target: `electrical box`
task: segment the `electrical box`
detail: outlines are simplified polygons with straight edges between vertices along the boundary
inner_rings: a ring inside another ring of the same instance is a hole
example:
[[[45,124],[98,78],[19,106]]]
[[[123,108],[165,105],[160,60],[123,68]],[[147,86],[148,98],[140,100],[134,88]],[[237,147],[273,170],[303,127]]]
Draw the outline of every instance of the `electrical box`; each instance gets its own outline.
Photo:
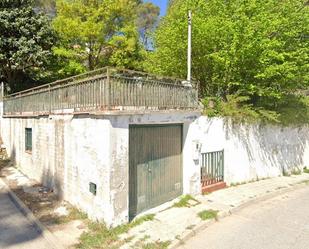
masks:
[[[97,189],[97,185],[94,183],[90,182],[89,185],[89,191],[94,195],[96,195]]]

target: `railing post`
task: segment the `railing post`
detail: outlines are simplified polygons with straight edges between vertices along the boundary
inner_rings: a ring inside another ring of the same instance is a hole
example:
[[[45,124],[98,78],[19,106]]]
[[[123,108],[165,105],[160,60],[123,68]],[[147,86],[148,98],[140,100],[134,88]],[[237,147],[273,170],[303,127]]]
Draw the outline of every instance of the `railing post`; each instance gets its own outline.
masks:
[[[51,87],[49,83],[48,87],[49,91],[48,89],[49,101],[49,114],[51,114]]]
[[[0,92],[1,96],[0,94],[0,100],[3,101],[4,97],[4,84],[5,83],[1,82],[1,94]]]
[[[222,181],[224,181],[224,148],[222,151]]]
[[[4,113],[4,84],[5,83],[1,82],[1,90],[0,97],[0,101],[2,101],[2,110],[0,112],[3,117]]]
[[[111,87],[110,83],[111,85],[110,78],[110,69],[111,68],[107,67],[107,96],[106,94],[107,100],[107,106],[108,110],[110,110],[111,100]]]

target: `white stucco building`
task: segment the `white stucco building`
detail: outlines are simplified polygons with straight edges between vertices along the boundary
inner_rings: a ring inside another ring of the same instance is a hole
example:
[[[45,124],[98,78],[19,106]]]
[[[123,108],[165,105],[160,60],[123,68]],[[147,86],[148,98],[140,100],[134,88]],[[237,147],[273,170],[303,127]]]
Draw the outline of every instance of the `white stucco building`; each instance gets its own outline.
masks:
[[[197,99],[197,89],[193,87],[183,86],[180,81],[168,79],[158,79],[152,76],[136,75],[136,73],[110,70],[96,72],[15,94],[5,98],[0,123],[1,135],[9,155],[19,168],[27,175],[54,189],[61,197],[86,212],[91,218],[103,221],[110,225],[117,225],[128,221],[143,212],[186,193],[200,194],[200,168],[192,158],[196,133],[191,129],[191,125],[200,115]]]

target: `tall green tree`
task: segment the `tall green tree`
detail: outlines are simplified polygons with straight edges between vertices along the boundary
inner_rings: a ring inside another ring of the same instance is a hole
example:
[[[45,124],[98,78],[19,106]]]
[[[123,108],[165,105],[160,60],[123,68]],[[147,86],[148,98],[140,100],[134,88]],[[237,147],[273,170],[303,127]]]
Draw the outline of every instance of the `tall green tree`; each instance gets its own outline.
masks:
[[[132,68],[136,68],[140,58],[140,53],[141,47],[139,43],[139,37],[136,25],[136,10],[139,1],[131,0],[77,0],[73,1],[57,0],[56,3],[57,15],[54,20],[53,25],[60,39],[59,45],[54,49],[54,53],[61,58],[64,64],[61,70],[63,74],[74,74],[86,70],[90,70],[107,65],[111,65]]]
[[[187,12],[190,8],[193,13],[192,55],[193,63],[193,77],[200,81],[203,95],[218,95],[224,98],[230,94],[248,95],[253,103],[264,97],[279,98],[284,94],[289,93],[301,88],[308,87],[309,81],[309,45],[308,41],[309,25],[308,4],[303,0],[285,0],[279,2],[275,0],[233,0],[229,1],[215,0],[194,0],[188,1],[174,0],[170,2],[167,15],[160,23],[155,36],[155,43],[156,51],[150,58],[147,64],[148,71],[181,77],[186,77],[187,29]]]
[[[18,90],[32,86],[40,75],[42,69],[52,53],[51,54],[51,49],[55,40],[54,33],[51,27],[49,19],[44,14],[35,12],[34,7],[34,2],[31,0],[11,0],[9,1],[0,1],[0,76],[2,81],[13,91]]]
[[[152,40],[153,34],[158,23],[159,19],[160,12],[160,8],[152,3],[150,2],[146,2],[139,5],[137,11],[138,17],[137,22],[139,30],[141,41],[145,48],[149,49],[153,47]]]

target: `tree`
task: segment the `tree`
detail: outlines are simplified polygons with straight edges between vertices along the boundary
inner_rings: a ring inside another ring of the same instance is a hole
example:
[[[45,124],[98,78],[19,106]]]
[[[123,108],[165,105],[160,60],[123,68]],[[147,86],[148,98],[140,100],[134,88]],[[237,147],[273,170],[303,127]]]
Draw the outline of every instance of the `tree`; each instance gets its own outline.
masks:
[[[159,7],[150,2],[145,2],[147,3],[143,3],[138,6],[138,17],[137,21],[141,39],[141,41],[145,48],[148,49],[153,47],[152,40],[152,35],[159,21],[160,9]]]
[[[51,48],[53,45],[55,38],[49,20],[44,14],[35,12],[33,8],[34,4],[32,0],[12,0],[8,1],[0,1],[0,68],[1,80],[13,91],[19,90],[32,85],[35,83],[34,72],[41,70],[51,54]]]
[[[193,16],[193,38],[192,43],[193,75],[201,84],[201,88],[203,96],[220,96],[224,98],[231,94],[249,96],[252,103],[256,103],[262,98],[279,98],[284,94],[291,93],[296,89],[308,87],[309,82],[308,73],[309,46],[308,41],[309,26],[308,5],[302,0],[289,0],[285,1],[267,0],[250,0],[246,1],[234,0],[230,1],[214,0],[196,0],[188,1],[172,0],[167,15],[160,23],[155,36],[155,51],[147,63],[148,70],[153,72],[180,77],[186,77],[187,25],[187,10],[192,8]]]
[[[140,48],[138,34],[136,24],[136,10],[138,1],[130,0],[78,0],[74,1],[56,0],[57,15],[53,23],[55,29],[60,38],[60,43],[54,50],[55,54],[61,57],[66,62],[67,74],[74,74],[72,70],[78,71],[89,70],[108,65],[123,66],[121,67],[135,68],[139,58]]]

